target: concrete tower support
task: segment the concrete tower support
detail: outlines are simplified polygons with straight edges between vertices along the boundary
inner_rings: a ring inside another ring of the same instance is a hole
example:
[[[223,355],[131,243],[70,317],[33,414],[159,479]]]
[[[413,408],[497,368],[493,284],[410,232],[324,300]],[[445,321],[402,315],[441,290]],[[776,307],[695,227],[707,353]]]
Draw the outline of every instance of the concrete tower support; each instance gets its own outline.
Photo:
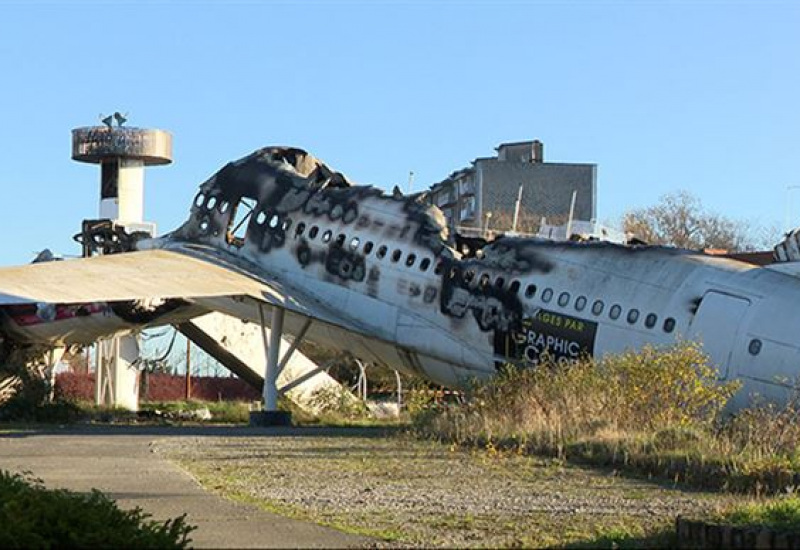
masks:
[[[114,117],[120,125],[112,127],[110,116],[106,121],[106,126],[85,127],[72,130],[72,160],[101,165],[99,217],[128,230],[155,232],[155,224],[144,222],[144,166],[169,164],[172,160],[172,136],[163,130],[145,129],[120,126],[125,119],[117,112]],[[138,335],[124,335],[102,340],[96,344],[96,401],[98,405],[117,406],[134,410],[138,409],[138,386],[139,374],[134,364],[139,355]]]

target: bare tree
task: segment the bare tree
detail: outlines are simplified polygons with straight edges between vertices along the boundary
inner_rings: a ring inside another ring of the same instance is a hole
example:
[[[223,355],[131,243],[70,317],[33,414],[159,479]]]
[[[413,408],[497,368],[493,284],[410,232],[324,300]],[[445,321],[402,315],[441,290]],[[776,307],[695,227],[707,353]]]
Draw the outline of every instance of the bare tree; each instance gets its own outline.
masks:
[[[711,248],[722,249],[729,251],[751,251],[761,244],[758,239],[753,239],[749,222],[735,220],[706,210],[698,198],[686,191],[680,191],[676,193],[664,195],[656,205],[646,208],[628,211],[623,217],[623,226],[625,231],[650,244],[670,245],[681,248],[699,250]]]

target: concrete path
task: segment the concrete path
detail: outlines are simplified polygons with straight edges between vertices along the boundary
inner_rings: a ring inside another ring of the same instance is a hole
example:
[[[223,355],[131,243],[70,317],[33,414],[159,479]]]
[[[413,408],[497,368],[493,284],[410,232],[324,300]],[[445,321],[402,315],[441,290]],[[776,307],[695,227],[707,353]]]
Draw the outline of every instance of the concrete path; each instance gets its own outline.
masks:
[[[203,427],[103,427],[87,426],[43,432],[39,431],[0,435],[0,468],[14,472],[29,471],[43,480],[48,488],[63,488],[83,492],[96,488],[116,500],[122,508],[140,507],[156,519],[163,520],[186,513],[188,522],[199,528],[191,533],[193,547],[229,548],[308,547],[356,547],[375,546],[375,541],[368,538],[345,534],[335,530],[265,512],[253,506],[229,501],[203,490],[191,476],[151,451],[149,443],[159,439],[180,436],[270,436],[275,430],[255,428]]]

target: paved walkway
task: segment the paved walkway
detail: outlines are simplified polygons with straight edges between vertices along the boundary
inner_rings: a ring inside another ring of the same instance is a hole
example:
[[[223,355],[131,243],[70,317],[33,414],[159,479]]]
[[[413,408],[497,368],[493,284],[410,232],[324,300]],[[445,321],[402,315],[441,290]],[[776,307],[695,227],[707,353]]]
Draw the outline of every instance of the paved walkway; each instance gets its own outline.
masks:
[[[157,519],[163,520],[186,513],[189,522],[199,528],[191,533],[193,547],[231,548],[288,547],[357,547],[374,546],[375,541],[367,538],[345,534],[335,530],[269,513],[250,505],[229,501],[203,490],[191,476],[151,451],[150,443],[161,438],[180,436],[252,436],[261,434],[267,437],[276,430],[254,428],[204,427],[172,428],[150,427],[103,427],[87,426],[43,432],[0,434],[0,468],[14,472],[29,471],[43,480],[48,488],[64,488],[85,493],[95,487],[116,500],[122,508],[140,507]]]

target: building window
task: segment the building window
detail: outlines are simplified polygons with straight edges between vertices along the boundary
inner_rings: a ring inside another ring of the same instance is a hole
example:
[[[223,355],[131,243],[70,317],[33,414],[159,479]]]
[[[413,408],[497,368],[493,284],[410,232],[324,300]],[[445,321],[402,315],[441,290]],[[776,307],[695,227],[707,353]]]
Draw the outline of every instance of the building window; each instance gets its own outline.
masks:
[[[468,220],[474,218],[476,209],[476,200],[474,196],[470,196],[465,198],[461,203],[460,216],[460,221]]]

